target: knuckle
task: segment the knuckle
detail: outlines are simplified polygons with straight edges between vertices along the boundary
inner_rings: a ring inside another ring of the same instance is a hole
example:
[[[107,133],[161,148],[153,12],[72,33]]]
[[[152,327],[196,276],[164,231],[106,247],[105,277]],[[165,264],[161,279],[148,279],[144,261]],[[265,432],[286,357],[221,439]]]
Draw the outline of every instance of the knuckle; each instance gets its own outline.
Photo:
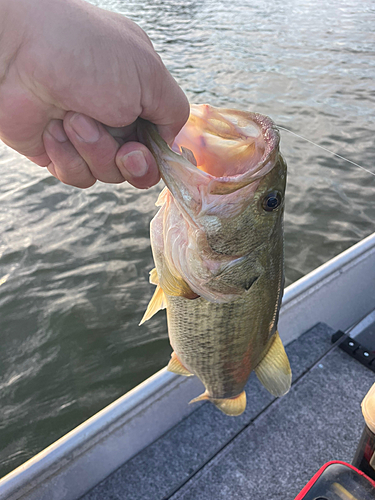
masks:
[[[96,180],[95,178],[91,176],[87,176],[86,178],[61,178],[60,176],[60,181],[65,184],[68,185],[79,188],[84,189],[86,189],[90,187],[95,184]]]
[[[116,164],[115,159],[119,146],[119,145],[108,133],[108,140],[103,140],[99,147],[94,147],[87,150],[84,156],[87,166],[93,176],[97,179],[103,182],[108,182],[119,183],[124,181],[124,179]]]
[[[87,188],[92,186],[96,181],[90,170],[87,165],[82,158],[77,156],[71,159],[67,162],[57,168],[56,169],[59,180],[65,184],[81,188]]]
[[[115,157],[113,152],[105,151],[103,150],[100,154],[91,157],[89,163],[99,170],[107,171],[114,167],[114,159]]]
[[[86,163],[81,156],[77,155],[73,156],[70,160],[66,162],[61,166],[61,170],[69,177],[73,176],[80,175],[86,171],[88,167]]]

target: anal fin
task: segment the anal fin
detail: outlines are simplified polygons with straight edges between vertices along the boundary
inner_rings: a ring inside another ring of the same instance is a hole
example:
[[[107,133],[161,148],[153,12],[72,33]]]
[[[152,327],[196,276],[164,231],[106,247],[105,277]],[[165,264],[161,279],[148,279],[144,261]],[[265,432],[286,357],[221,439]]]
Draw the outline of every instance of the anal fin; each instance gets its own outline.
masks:
[[[283,345],[280,338],[278,331],[276,331],[269,348],[266,354],[255,369],[255,373],[262,384],[271,394],[278,397],[286,394],[289,390],[291,385],[292,375],[290,365]]]
[[[206,391],[199,396],[191,400],[189,403],[190,404],[206,400],[210,400],[210,399],[209,395],[207,391]]]
[[[229,416],[237,416],[241,415],[244,411],[246,407],[246,395],[245,391],[235,397],[231,398],[219,399],[211,398],[206,390],[203,394],[192,400],[191,400],[189,404],[205,400],[209,400],[219,409],[225,414]]]
[[[211,399],[212,403],[219,409],[224,413],[229,416],[237,416],[241,415],[244,411],[246,407],[246,394],[244,390],[241,394],[233,398],[221,399]]]
[[[193,376],[193,374],[187,370],[183,364],[181,362],[175,352],[173,352],[171,356],[171,360],[169,362],[167,366],[167,370],[176,374],[184,376]]]

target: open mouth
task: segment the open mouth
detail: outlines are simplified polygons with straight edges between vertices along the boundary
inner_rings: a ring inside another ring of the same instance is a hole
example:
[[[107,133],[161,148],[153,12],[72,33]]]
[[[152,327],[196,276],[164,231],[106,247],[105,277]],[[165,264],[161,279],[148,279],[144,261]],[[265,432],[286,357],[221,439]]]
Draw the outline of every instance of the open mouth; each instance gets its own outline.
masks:
[[[173,150],[183,156],[199,169],[217,178],[234,177],[255,171],[278,142],[278,135],[270,119],[255,113],[239,113],[233,110],[217,110],[208,105],[202,106],[192,106],[189,120],[176,138]]]

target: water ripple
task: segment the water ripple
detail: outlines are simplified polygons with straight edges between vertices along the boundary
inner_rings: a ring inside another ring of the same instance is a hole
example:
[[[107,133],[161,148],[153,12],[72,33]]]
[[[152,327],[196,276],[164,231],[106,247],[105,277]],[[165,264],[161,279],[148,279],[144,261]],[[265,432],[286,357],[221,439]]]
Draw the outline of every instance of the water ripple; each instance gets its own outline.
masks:
[[[153,265],[149,242],[149,222],[156,210],[154,204],[161,186],[140,192],[130,186],[97,184],[84,192],[62,184],[0,143],[1,188],[0,201],[0,306],[1,338],[0,361],[0,476],[12,469],[165,365],[170,354],[164,314],[160,313],[141,327],[137,326],[153,291],[147,276]],[[270,115],[275,122],[371,169],[375,152],[374,139],[375,9],[371,0],[296,1],[292,0],[259,1],[239,0],[229,5],[225,0],[162,0],[97,0],[92,3],[127,15],[146,30],[167,66],[192,102],[247,109]],[[374,231],[375,210],[374,197],[375,180],[364,172],[282,131],[282,150],[289,167],[285,228],[287,285]]]

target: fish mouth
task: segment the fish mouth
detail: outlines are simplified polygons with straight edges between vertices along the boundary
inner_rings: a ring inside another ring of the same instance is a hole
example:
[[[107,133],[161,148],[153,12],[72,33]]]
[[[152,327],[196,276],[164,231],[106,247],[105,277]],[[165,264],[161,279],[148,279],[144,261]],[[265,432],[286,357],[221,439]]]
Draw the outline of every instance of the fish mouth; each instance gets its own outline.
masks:
[[[221,109],[213,108],[209,105],[196,106],[192,105],[189,120],[176,138],[172,149],[183,156],[200,170],[217,179],[225,179],[234,178],[238,180],[245,175],[255,174],[278,148],[280,138],[277,128],[270,118],[258,113],[244,112],[228,109]]]
[[[253,196],[260,179],[269,173],[276,163],[280,138],[277,128],[270,118],[261,114],[221,108],[214,108],[209,105],[192,105],[189,119],[176,138],[172,150],[159,135],[154,126],[140,119],[138,135],[155,157],[162,178],[175,199],[191,214],[196,215],[203,208],[217,202],[212,197],[231,194],[249,185],[248,193],[243,193],[243,197]]]

